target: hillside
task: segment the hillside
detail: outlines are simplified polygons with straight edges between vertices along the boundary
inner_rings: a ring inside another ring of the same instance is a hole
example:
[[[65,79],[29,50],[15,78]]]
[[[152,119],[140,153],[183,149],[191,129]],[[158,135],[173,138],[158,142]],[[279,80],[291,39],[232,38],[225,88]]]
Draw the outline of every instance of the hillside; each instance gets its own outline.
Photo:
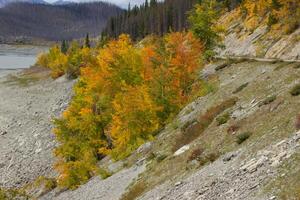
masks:
[[[22,2],[32,3],[37,4],[46,4],[46,2],[42,0],[0,0],[0,8],[5,6],[11,3]]]
[[[14,3],[0,9],[0,41],[7,41],[39,39],[55,41],[66,40],[70,40],[83,37],[88,33],[92,36],[96,36],[101,32],[107,21],[111,16],[116,15],[123,11],[115,5],[101,2],[96,2],[94,3],[82,3],[78,4],[56,5],[35,4],[25,3]]]
[[[55,45],[38,57],[36,65],[27,70],[0,77],[0,93],[4,97],[0,103],[0,150],[0,199],[82,200],[154,200],[245,200],[298,200],[300,196],[300,123],[300,26],[300,2],[296,0],[269,0],[220,1],[202,0],[188,15],[190,26],[188,31],[172,32],[159,36],[151,34],[137,42],[134,33],[111,38],[101,37],[96,47],[91,47],[87,37],[83,46],[75,41],[68,46]]]

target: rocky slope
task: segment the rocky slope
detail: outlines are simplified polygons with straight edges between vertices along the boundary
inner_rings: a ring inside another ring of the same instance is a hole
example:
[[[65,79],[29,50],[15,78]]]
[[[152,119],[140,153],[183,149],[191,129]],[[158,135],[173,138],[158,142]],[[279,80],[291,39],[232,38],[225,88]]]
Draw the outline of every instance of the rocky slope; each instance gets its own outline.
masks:
[[[52,176],[54,172],[52,167],[54,162],[52,151],[56,144],[51,133],[52,125],[51,121],[52,117],[59,116],[61,112],[65,109],[71,96],[73,81],[68,81],[62,78],[55,81],[46,78],[45,72],[41,72],[32,76],[31,73],[25,75],[15,74],[0,78],[0,97],[1,95],[0,107],[0,187],[6,187],[10,188],[23,186],[27,183],[34,181],[38,177],[46,174]]]
[[[300,186],[300,133],[295,126],[296,117],[300,114],[300,96],[292,96],[290,92],[295,86],[300,84],[300,62],[283,62],[276,59],[291,60],[299,59],[299,42],[300,28],[288,36],[281,36],[276,40],[267,40],[265,29],[260,27],[250,34],[235,29],[233,25],[225,38],[225,49],[219,49],[220,56],[240,56],[270,58],[276,58],[272,61],[236,60],[220,60],[206,66],[200,74],[206,79],[210,89],[209,94],[199,98],[187,105],[177,117],[159,134],[155,140],[140,147],[134,154],[124,161],[114,163],[107,157],[100,164],[114,174],[103,181],[96,176],[86,184],[73,191],[62,191],[58,188],[46,193],[39,191],[30,193],[39,199],[88,199],[106,200],[129,199],[237,199],[297,199]],[[51,132],[52,127],[51,120],[52,116],[59,116],[66,107],[70,99],[74,82],[61,78],[54,81],[47,78],[47,72],[37,71],[0,77],[0,188],[21,187],[41,176],[52,177],[57,175],[52,167],[55,160],[52,154],[53,148],[57,145]],[[206,112],[232,98],[238,100],[235,104],[227,108],[217,115],[203,132],[186,144],[181,141],[182,136],[190,137],[191,132],[197,133],[197,125]],[[228,119],[220,125],[217,118],[226,115]],[[239,145],[237,141],[242,134],[247,135]]]
[[[244,26],[243,22],[240,17],[233,19],[234,13],[228,13],[221,18],[219,24],[227,24],[228,27],[226,32],[224,35],[224,48],[218,50],[218,55],[223,56],[243,56],[250,57],[273,58],[287,60],[300,60],[300,27],[289,34],[285,34],[281,32],[273,32],[263,23],[254,30],[249,30]]]

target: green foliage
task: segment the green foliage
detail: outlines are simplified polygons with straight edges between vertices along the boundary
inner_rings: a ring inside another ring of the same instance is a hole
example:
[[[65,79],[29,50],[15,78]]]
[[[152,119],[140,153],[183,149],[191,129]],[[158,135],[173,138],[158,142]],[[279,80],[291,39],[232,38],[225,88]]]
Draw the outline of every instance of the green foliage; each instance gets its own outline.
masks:
[[[270,27],[278,22],[278,19],[272,14],[270,14],[268,18],[268,22],[267,23],[268,27]]]
[[[167,155],[163,155],[165,154],[161,155],[160,155],[156,157],[156,161],[159,162],[161,162],[167,158]]]
[[[219,39],[218,31],[218,27],[216,26],[216,22],[218,17],[217,2],[213,0],[212,1],[206,0],[202,1],[201,0],[201,4],[197,4],[194,9],[189,15],[189,21],[191,26],[190,28],[194,35],[198,37],[204,44],[207,50],[211,50],[216,46],[217,42]],[[214,54],[213,53],[212,51],[207,51],[207,53],[206,57],[210,57]]]
[[[290,93],[292,96],[296,96],[300,95],[300,84],[295,85],[291,90]]]
[[[230,118],[230,114],[228,113],[226,113],[216,118],[218,125],[221,125],[227,123],[227,122]]]
[[[275,95],[273,95],[268,97],[260,103],[259,106],[267,105],[271,103],[276,100],[277,96]]]
[[[66,54],[68,50],[69,46],[68,47],[68,42],[65,40],[63,40],[61,44],[61,52],[64,54]]]
[[[237,134],[236,141],[239,145],[240,144],[241,144],[245,141],[250,137],[252,133],[248,132],[243,132],[245,133],[242,133],[238,135]]]
[[[86,48],[90,48],[91,47],[90,43],[89,34],[87,33],[85,38],[85,42],[84,45]]]
[[[98,170],[98,174],[100,175],[102,179],[105,179],[111,176],[112,174],[106,169],[104,169],[100,167]]]

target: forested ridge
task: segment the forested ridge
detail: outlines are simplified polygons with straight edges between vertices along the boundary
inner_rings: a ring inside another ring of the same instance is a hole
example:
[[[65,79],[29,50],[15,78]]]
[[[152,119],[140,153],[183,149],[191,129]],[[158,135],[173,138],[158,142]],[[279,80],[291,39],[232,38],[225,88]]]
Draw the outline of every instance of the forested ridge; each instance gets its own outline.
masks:
[[[50,5],[42,4],[20,3],[13,3],[6,6],[7,7],[0,8],[0,41],[13,41],[19,39],[40,39],[56,41],[64,40],[70,40],[84,37],[88,33],[92,36],[96,36],[100,34],[106,23],[110,17],[122,12],[120,8],[112,4],[100,2],[95,2],[91,3],[75,3],[63,5]]]
[[[106,26],[105,30],[103,31],[103,35],[116,38],[123,33],[130,34],[133,39],[140,39],[144,37],[149,34],[155,34],[160,36],[171,31],[181,31],[189,28],[188,15],[191,10],[195,4],[202,1],[196,0],[167,0],[163,1],[151,0],[146,0],[145,3],[140,6],[135,6],[131,7],[129,3],[127,11],[116,16],[111,17]],[[226,9],[231,10],[238,6],[241,2],[241,0],[219,0],[220,4],[218,6]]]

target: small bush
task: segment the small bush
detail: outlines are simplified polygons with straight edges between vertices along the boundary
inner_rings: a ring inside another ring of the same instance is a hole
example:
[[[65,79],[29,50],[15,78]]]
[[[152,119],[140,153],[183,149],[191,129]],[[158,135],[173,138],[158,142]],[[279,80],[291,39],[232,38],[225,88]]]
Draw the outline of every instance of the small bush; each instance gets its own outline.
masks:
[[[160,156],[157,156],[156,160],[158,161],[156,162],[161,162],[168,157],[166,156],[168,155],[159,155]]]
[[[240,127],[237,125],[233,125],[229,126],[229,128],[227,129],[227,133],[233,133],[239,130]]]
[[[292,96],[296,96],[300,95],[300,84],[298,84],[292,88],[290,92],[290,93]]]
[[[220,155],[219,152],[209,152],[206,156],[209,161],[212,162],[213,162],[218,159]]]
[[[226,63],[222,63],[224,64],[219,65],[214,69],[217,71],[219,71],[229,66],[231,64]]]
[[[197,158],[197,159],[200,164],[200,165],[204,165],[209,162],[213,162],[219,158],[220,154],[221,153],[212,151],[210,152],[209,152],[205,154],[203,154]]]
[[[249,132],[245,132],[243,133],[238,135],[237,137],[237,141],[235,141],[239,144],[241,144],[248,139],[251,135],[251,133]]]
[[[195,120],[188,121],[181,127],[181,131],[185,132],[185,131],[195,123],[197,123],[197,120],[193,119]]]
[[[300,64],[298,64],[293,67],[295,69],[300,69]]]
[[[296,119],[296,121],[295,126],[297,130],[300,130],[300,114],[299,114]]]
[[[270,14],[268,18],[268,22],[267,23],[268,27],[270,27],[278,22],[278,19],[272,14]]]
[[[218,125],[219,126],[223,124],[227,123],[227,122],[230,118],[230,114],[228,113],[226,113],[216,118]]]
[[[155,159],[157,157],[155,153],[153,152],[152,152],[148,155],[147,160],[148,161]]]
[[[259,107],[264,106],[262,105],[267,105],[271,103],[276,100],[277,96],[275,95],[273,95],[266,98],[266,99],[261,102],[260,101]]]
[[[247,82],[245,83],[240,86],[234,91],[233,90],[233,94],[235,94],[241,91],[248,86],[249,83]]]
[[[113,174],[111,173],[106,169],[100,168],[98,170],[98,174],[100,175],[102,179],[105,179],[111,176]]]
[[[200,157],[204,151],[204,149],[202,148],[197,148],[195,149],[191,152],[191,153],[188,158],[188,162],[189,162],[196,159]]]

